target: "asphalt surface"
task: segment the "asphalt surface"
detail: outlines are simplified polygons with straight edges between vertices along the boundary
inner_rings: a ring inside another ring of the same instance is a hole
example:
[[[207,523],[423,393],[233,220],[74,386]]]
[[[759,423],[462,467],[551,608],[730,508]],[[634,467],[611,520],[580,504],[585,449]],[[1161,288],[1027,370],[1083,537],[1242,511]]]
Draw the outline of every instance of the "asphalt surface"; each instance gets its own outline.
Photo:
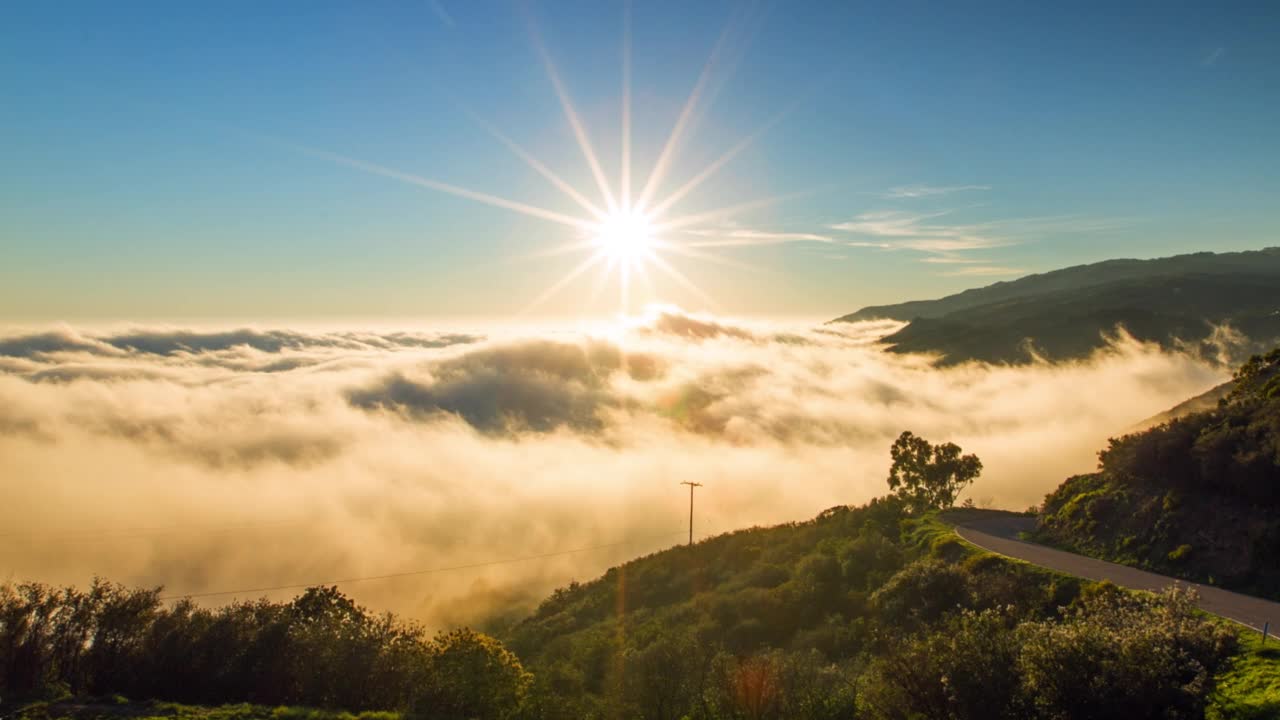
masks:
[[[1070,575],[1097,581],[1106,580],[1125,588],[1158,592],[1174,585],[1193,588],[1199,596],[1198,606],[1203,610],[1260,631],[1269,621],[1272,633],[1280,633],[1280,603],[1160,575],[1019,540],[1018,533],[1033,530],[1035,518],[1014,516],[994,516],[969,520],[956,526],[955,531],[964,540],[982,549]]]

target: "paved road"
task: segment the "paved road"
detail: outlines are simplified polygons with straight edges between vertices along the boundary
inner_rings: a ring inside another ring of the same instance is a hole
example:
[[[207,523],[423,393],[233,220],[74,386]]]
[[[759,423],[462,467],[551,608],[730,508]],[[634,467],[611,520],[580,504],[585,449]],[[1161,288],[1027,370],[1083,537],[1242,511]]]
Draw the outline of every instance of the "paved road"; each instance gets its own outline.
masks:
[[[1159,591],[1176,584],[1193,588],[1199,595],[1199,605],[1203,610],[1261,631],[1265,623],[1270,622],[1272,631],[1280,633],[1280,603],[1231,592],[1222,589],[1168,577],[1019,540],[1018,533],[1031,530],[1035,523],[1034,518],[1013,516],[996,516],[970,520],[956,527],[957,534],[966,541],[983,549],[1057,571],[1092,580],[1108,580],[1119,586],[1138,590]]]

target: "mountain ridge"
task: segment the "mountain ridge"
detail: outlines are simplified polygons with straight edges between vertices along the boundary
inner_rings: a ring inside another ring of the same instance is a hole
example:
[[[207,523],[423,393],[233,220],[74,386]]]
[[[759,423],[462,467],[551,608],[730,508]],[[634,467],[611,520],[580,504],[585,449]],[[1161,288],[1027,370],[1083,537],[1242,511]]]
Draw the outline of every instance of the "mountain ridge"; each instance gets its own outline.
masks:
[[[1191,349],[1209,358],[1221,354],[1225,347],[1235,352],[1226,361],[1234,363],[1280,338],[1280,246],[1228,254],[1204,252],[1149,260],[1112,260],[1066,268],[973,289],[934,300],[912,301],[895,305],[871,306],[829,322],[856,322],[877,319],[893,319],[909,323],[881,340],[890,352],[935,354],[945,363],[977,361],[1010,363],[1083,358],[1107,344],[1118,332],[1168,348]]]
[[[833,319],[829,323],[887,319],[903,321],[910,321],[920,317],[938,317],[954,311],[976,307],[1001,300],[1047,293],[1064,289],[1088,287],[1145,275],[1168,274],[1175,271],[1186,271],[1185,265],[1194,264],[1204,273],[1217,267],[1218,271],[1258,269],[1253,261],[1262,261],[1263,265],[1270,263],[1274,272],[1280,272],[1280,246],[1270,246],[1259,250],[1218,253],[1204,251],[1151,259],[1119,258],[1071,266],[969,289],[940,298],[864,307],[852,313]]]

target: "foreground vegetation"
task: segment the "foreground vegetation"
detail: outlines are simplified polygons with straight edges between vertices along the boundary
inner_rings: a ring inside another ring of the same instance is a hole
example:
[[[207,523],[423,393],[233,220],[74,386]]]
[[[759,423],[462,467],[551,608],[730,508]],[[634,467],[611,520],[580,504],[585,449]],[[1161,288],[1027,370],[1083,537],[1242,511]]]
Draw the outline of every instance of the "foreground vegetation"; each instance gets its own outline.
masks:
[[[131,702],[120,695],[109,698],[91,698],[78,700],[44,701],[28,703],[17,709],[13,716],[14,720],[300,720],[400,720],[401,713],[367,711],[354,714],[349,712],[289,706],[270,707],[245,703],[208,707],[156,701]]]
[[[167,607],[159,600],[160,589],[131,589],[98,580],[87,590],[57,589],[34,583],[0,586],[0,696],[8,698],[56,699],[68,696],[124,696],[203,704],[240,703],[313,706],[353,711],[407,709],[425,717],[501,717],[518,709],[531,679],[514,656],[491,637],[465,629],[429,636],[422,628],[389,615],[374,615],[333,588],[312,588],[288,603],[242,602],[215,609],[201,608],[186,600]]]
[[[1069,479],[1046,499],[1036,538],[1072,551],[1280,600],[1280,565],[1274,561],[1280,551],[1280,357],[1279,349],[1252,359],[1238,370],[1233,388],[1217,408],[1175,419],[1146,431],[1116,439],[1100,455],[1099,472]]]
[[[184,601],[165,607],[157,589],[130,589],[99,581],[86,591],[25,584],[0,586],[0,696],[27,699],[15,713],[25,720],[168,717],[186,720],[400,720],[639,718],[646,720],[829,719],[908,720],[917,718],[1065,720],[1079,718],[1273,718],[1280,705],[1280,663],[1275,652],[1200,614],[1187,593],[1134,594],[1050,572],[978,550],[960,541],[939,513],[982,470],[978,458],[905,432],[892,447],[891,495],[858,507],[835,507],[806,522],[744,530],[634,560],[593,581],[558,589],[530,617],[491,636],[465,629],[434,635],[389,614],[375,615],[332,588],[312,588],[288,603],[261,601],[208,609]],[[198,708],[167,703],[67,699],[116,695],[223,707]]]
[[[1234,665],[1235,633],[1195,612],[1186,595],[1136,596],[989,555],[962,543],[933,515],[912,518],[894,498],[855,508],[833,508],[809,522],[746,530],[638,559],[594,581],[557,590],[529,619],[503,633],[506,644],[468,630],[431,637],[409,624],[362,610],[333,589],[313,589],[288,604],[261,602],[205,611],[183,602],[169,609],[152,602],[154,591],[132,591],[102,583],[82,594],[33,586],[8,587],[0,604],[0,660],[5,696],[121,695],[207,704],[255,702],[204,711],[166,703],[57,702],[28,704],[19,714],[23,718],[174,717],[184,720],[351,720],[337,713],[274,707],[283,704],[346,710],[395,710],[410,718],[887,718],[1264,717],[1265,697],[1274,696],[1277,661],[1270,653],[1247,646]]]

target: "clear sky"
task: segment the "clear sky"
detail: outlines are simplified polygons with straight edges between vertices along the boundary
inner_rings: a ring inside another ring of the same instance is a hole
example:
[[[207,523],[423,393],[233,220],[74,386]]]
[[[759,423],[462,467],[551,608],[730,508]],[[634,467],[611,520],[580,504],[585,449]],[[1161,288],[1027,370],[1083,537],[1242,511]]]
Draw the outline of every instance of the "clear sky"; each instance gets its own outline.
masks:
[[[593,231],[441,191],[441,184],[599,222],[526,160],[532,158],[598,207],[606,204],[537,48],[541,40],[613,192],[621,198],[625,5],[601,1],[414,0],[402,2],[10,2],[0,12],[0,317],[11,321],[514,316],[617,312],[620,273],[604,276],[605,261],[545,295],[596,250]],[[746,314],[836,316],[866,304],[932,296],[1079,262],[1280,245],[1280,5],[1270,2],[1055,3],[637,2],[630,8],[632,195],[639,196],[694,87],[702,87],[649,208],[732,149],[738,152],[650,224],[695,216],[653,234],[667,246],[605,252],[616,263],[634,260],[629,303],[662,300],[691,309]],[[547,251],[574,242],[588,246],[556,255]],[[526,159],[495,137],[494,129],[527,154]],[[646,256],[650,250],[683,281]]]

